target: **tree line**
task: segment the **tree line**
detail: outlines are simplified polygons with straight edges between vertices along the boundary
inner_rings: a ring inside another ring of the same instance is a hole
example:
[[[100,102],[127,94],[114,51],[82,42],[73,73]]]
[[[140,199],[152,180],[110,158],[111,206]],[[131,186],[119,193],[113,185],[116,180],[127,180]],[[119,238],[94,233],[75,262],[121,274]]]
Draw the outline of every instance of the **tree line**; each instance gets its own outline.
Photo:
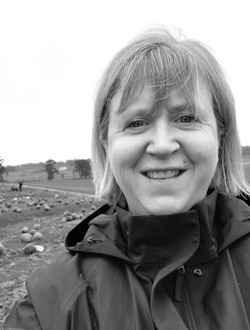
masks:
[[[91,163],[90,159],[75,159],[74,162],[73,172],[78,174],[80,178],[87,178],[91,177]],[[51,160],[46,161],[44,165],[45,171],[46,173],[47,171],[47,176],[48,180],[52,180],[53,179],[55,174],[59,174],[59,169],[56,162],[54,160],[50,159]]]
[[[57,162],[52,159],[47,160],[45,163],[33,164],[26,164],[15,166],[4,166],[4,162],[3,158],[0,157],[0,181],[3,181],[3,176],[4,174],[8,175],[8,172],[13,172],[19,169],[31,168],[35,168],[40,169],[40,168],[47,173],[47,179],[50,180],[54,179],[55,174],[60,174],[60,170],[59,172],[60,167],[66,166],[68,168],[72,170],[74,175],[78,174],[80,178],[89,178],[92,176],[91,173],[91,163],[90,159],[82,159],[68,160],[64,163],[65,162]]]

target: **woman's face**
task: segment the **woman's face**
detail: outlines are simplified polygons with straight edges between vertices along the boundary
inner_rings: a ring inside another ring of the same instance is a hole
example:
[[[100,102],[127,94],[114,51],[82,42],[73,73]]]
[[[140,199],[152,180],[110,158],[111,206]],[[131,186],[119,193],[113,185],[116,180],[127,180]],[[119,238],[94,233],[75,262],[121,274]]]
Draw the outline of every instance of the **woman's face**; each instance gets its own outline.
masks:
[[[194,205],[204,198],[214,175],[218,161],[218,143],[216,119],[213,111],[211,95],[205,86],[200,81],[198,91],[198,114],[195,118],[195,110],[189,105],[182,92],[178,92],[171,94],[164,106],[156,115],[147,114],[151,103],[151,89],[146,85],[139,96],[123,110],[119,110],[122,95],[118,90],[110,102],[110,119],[106,149],[107,154],[113,174],[117,183],[125,196],[129,210],[134,215],[153,215],[170,214],[188,211]]]

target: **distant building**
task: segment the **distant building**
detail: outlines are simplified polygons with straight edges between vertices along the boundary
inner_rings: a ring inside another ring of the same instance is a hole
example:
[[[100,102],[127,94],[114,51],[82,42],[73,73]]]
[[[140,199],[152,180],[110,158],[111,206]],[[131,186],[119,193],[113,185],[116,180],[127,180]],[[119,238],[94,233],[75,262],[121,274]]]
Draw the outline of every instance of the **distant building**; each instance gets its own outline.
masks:
[[[64,171],[68,169],[66,166],[61,166],[63,167],[59,167],[59,171]]]

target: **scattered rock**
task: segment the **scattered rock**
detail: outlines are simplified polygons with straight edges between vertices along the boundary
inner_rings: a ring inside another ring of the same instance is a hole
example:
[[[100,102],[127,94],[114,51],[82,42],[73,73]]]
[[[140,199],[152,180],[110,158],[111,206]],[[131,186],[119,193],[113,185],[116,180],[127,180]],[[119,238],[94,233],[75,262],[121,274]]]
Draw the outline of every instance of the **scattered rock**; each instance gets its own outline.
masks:
[[[29,230],[30,229],[26,226],[25,225],[22,229],[22,233],[27,233]]]
[[[66,217],[71,215],[69,211],[65,211],[64,214],[65,218]]]
[[[50,210],[50,208],[48,204],[44,204],[44,210],[46,211]]]
[[[22,243],[27,243],[31,242],[33,238],[31,234],[29,233],[23,233],[20,237]]]
[[[24,248],[23,250],[26,255],[28,255],[32,254],[36,252],[36,246],[33,244],[27,244]]]
[[[37,230],[33,228],[28,232],[32,235],[34,235],[34,234],[36,231]]]
[[[34,224],[33,227],[36,231],[37,230],[41,229],[41,225],[38,223],[36,224]]]
[[[36,231],[33,236],[35,240],[42,240],[43,236],[41,232]]]

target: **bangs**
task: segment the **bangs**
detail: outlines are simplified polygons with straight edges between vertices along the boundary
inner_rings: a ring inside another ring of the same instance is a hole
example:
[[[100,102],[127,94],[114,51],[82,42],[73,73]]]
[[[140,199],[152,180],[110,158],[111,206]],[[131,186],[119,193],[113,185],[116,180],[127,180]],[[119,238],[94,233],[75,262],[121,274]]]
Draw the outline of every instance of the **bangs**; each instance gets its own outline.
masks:
[[[137,97],[139,97],[144,87],[146,86],[152,90],[152,98],[149,110],[150,113],[156,113],[165,106],[166,101],[171,94],[181,91],[190,106],[195,110],[196,115],[198,111],[198,81],[202,71],[194,58],[185,52],[187,51],[174,45],[174,50],[164,45],[155,45],[150,50],[146,50],[138,54],[133,58],[128,61],[127,65],[124,66],[119,78],[119,88],[121,88],[123,94],[120,106],[120,110],[126,109]]]

